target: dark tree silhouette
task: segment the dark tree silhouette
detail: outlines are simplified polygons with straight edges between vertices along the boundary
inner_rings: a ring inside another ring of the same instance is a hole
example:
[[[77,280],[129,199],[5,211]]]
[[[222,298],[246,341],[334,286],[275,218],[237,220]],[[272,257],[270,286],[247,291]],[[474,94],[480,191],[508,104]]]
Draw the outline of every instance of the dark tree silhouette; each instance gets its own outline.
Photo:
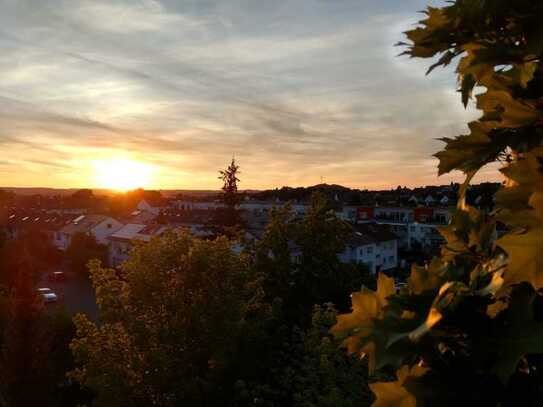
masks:
[[[46,329],[42,315],[43,304],[34,292],[30,270],[26,264],[22,264],[19,268],[16,284],[10,295],[7,307],[6,324],[2,337],[2,346],[0,354],[0,405],[16,406],[37,405],[47,398],[46,396],[54,386],[51,380],[48,356],[51,345],[51,339]]]
[[[72,270],[81,273],[85,273],[87,270],[87,264],[89,260],[96,259],[100,260],[103,264],[107,263],[107,246],[98,243],[93,235],[82,233],[76,233],[73,237],[67,249],[65,256],[69,263]]]
[[[219,171],[219,179],[223,181],[221,200],[224,206],[216,209],[215,214],[209,226],[210,230],[217,235],[225,235],[231,238],[239,238],[240,230],[244,224],[237,206],[240,201],[237,184],[240,181],[238,177],[239,171],[239,165],[237,165],[233,157],[230,165],[224,170]]]
[[[237,165],[233,157],[230,165],[224,170],[219,171],[220,175],[221,176],[217,177],[223,181],[223,185],[222,190],[223,192],[222,199],[225,205],[229,207],[235,207],[239,203],[239,199],[237,183],[241,181],[237,176],[239,172],[239,165]]]

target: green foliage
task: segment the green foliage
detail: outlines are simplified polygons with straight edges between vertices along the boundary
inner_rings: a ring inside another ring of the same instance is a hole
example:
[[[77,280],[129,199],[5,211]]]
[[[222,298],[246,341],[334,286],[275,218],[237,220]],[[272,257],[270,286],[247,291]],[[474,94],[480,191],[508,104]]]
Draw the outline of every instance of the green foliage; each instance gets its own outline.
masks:
[[[41,271],[45,270],[51,267],[59,264],[62,258],[62,253],[50,243],[51,242],[44,233],[36,230],[31,230],[28,232],[20,235],[14,240],[8,239],[0,249],[0,283],[9,287],[13,287],[16,281],[18,270],[23,260],[29,269],[33,281],[37,280]]]
[[[265,355],[258,355],[259,361],[265,361],[265,374],[263,378],[248,377],[237,382],[237,406],[260,406],[331,407],[345,407],[369,405],[372,396],[366,384],[367,378],[367,363],[356,356],[346,355],[340,344],[329,332],[330,327],[335,323],[337,312],[331,303],[320,306],[315,306],[310,325],[307,329],[302,329],[297,326],[291,326],[281,315],[281,311],[276,307],[270,322],[270,334],[265,340],[268,344]]]
[[[150,190],[145,190],[141,188],[137,188],[123,193],[117,192],[107,197],[94,198],[86,203],[85,207],[95,208],[96,213],[108,213],[114,217],[123,217],[134,211],[134,210],[140,201],[144,200],[153,206],[160,206],[163,199],[162,195],[160,191]]]
[[[16,284],[3,298],[0,307],[2,314],[0,326],[0,406],[25,406],[29,405],[60,406],[66,401],[65,373],[72,367],[72,360],[68,345],[75,332],[71,319],[67,313],[61,311],[47,312],[34,290],[28,269],[20,267]],[[77,401],[78,392],[75,392],[71,401]]]
[[[238,254],[232,251],[232,242],[223,237],[212,241],[202,241],[183,234],[167,234],[135,249],[130,260],[123,265],[120,271],[102,267],[96,262],[92,262],[91,273],[100,312],[100,326],[81,315],[76,316],[77,338],[70,344],[77,364],[70,376],[97,394],[96,405],[119,406],[146,405],[173,406],[179,405],[204,406],[284,406],[317,407],[367,405],[371,396],[365,383],[367,375],[366,362],[345,353],[329,330],[336,320],[336,309],[330,304],[314,307],[319,301],[336,296],[346,302],[360,274],[352,274],[348,284],[333,274],[339,271],[337,253],[342,247],[338,231],[345,226],[332,216],[324,200],[315,198],[313,208],[304,219],[295,219],[289,208],[275,212],[265,237],[254,249]],[[309,281],[316,288],[320,280],[325,281],[328,291],[304,293],[304,284]],[[300,261],[292,257],[292,241],[304,249]],[[311,245],[320,238],[321,252],[315,251]],[[328,238],[312,236],[319,233]]]
[[[72,194],[63,199],[63,203],[65,207],[78,209],[83,208],[93,208],[97,206],[98,198],[94,194],[92,190],[88,189],[81,189],[76,191]]]
[[[287,205],[272,212],[271,220],[262,239],[256,247],[255,253],[256,261],[255,268],[264,274],[264,287],[269,300],[282,298],[287,313],[299,322],[308,321],[314,304],[334,303],[342,311],[348,306],[349,293],[358,288],[369,274],[366,266],[342,263],[337,255],[344,250],[346,238],[352,230],[347,224],[336,217],[325,197],[320,194],[313,194],[308,212],[301,218],[294,216],[291,206]]]
[[[71,345],[78,367],[71,375],[79,381],[98,393],[97,406],[176,405],[220,405],[229,390],[227,368],[234,357],[246,317],[258,297],[258,282],[250,270],[247,258],[234,253],[228,240],[221,238],[214,241],[199,241],[185,234],[172,233],[150,242],[134,251],[131,259],[124,263],[120,272],[102,268],[98,262],[92,262],[91,273],[100,312],[100,325],[93,324],[83,315],[76,316],[77,338]]]
[[[353,312],[339,317],[333,332],[345,341],[351,352],[368,356],[371,370],[386,375],[396,371],[397,380],[370,385],[376,396],[375,406],[451,405],[536,405],[543,392],[537,372],[537,358],[533,355],[543,353],[543,317],[541,313],[543,277],[543,68],[541,61],[543,51],[542,2],[528,0],[459,0],[440,8],[428,8],[418,27],[405,33],[409,40],[405,53],[413,57],[438,57],[429,70],[452,63],[457,58],[458,85],[465,106],[474,95],[483,116],[469,124],[470,134],[445,139],[445,149],[435,155],[439,160],[439,175],[457,169],[466,174],[466,181],[460,190],[459,205],[450,225],[440,231],[446,240],[440,256],[424,267],[414,266],[406,288],[395,294],[386,278],[380,276],[377,292],[364,291],[353,294]],[[474,174],[487,164],[498,161],[506,181],[496,195],[496,209],[491,215],[465,205],[466,190]],[[498,238],[496,220],[506,226],[506,231]]]
[[[371,398],[369,390],[363,381],[367,379],[367,367],[365,362],[354,356],[345,357],[343,353],[338,351],[338,341],[329,332],[330,328],[335,324],[337,313],[334,307],[330,303],[323,306],[316,306],[313,314],[311,328],[305,333],[300,335],[300,345],[291,350],[303,356],[301,362],[297,367],[298,371],[293,371],[292,378],[293,382],[294,406],[348,407],[353,406],[368,405]]]
[[[252,406],[256,405],[274,407],[284,406],[315,407],[369,405],[371,396],[368,388],[364,384],[367,380],[367,363],[357,357],[345,354],[338,341],[329,332],[329,328],[336,322],[336,308],[327,302],[333,301],[347,306],[350,292],[360,286],[364,276],[369,276],[367,269],[357,265],[345,265],[338,260],[338,253],[342,251],[348,229],[344,223],[336,218],[322,195],[316,195],[307,214],[301,218],[296,216],[289,205],[273,211],[271,220],[263,237],[249,253],[254,262],[253,267],[263,281],[260,304],[248,318],[240,347],[245,351],[237,357],[237,365],[231,374],[239,378],[236,384],[236,402],[241,406]]]
[[[79,273],[87,273],[87,265],[90,260],[97,259],[104,263],[107,263],[107,247],[98,243],[94,236],[82,232],[74,235],[71,240],[66,252],[65,256],[69,263],[72,270]]]

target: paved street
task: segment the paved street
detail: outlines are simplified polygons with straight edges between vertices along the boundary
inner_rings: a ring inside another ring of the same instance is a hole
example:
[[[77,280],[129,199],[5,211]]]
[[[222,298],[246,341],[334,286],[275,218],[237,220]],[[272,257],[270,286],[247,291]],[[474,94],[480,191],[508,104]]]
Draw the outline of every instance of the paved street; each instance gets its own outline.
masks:
[[[69,272],[66,272],[66,281],[62,282],[52,282],[47,280],[47,276],[39,283],[38,287],[48,287],[59,296],[57,304],[47,304],[47,308],[51,308],[61,306],[65,306],[71,314],[84,313],[88,315],[90,319],[97,321],[98,317],[98,309],[96,304],[94,292],[90,280],[83,276]]]

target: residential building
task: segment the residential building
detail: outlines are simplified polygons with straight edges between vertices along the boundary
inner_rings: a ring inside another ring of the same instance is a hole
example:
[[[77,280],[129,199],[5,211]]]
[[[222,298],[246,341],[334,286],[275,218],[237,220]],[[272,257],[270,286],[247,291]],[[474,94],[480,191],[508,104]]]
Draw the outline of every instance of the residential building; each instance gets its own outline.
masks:
[[[139,224],[127,224],[108,237],[108,248],[109,264],[113,267],[118,267],[125,261],[129,259],[132,250],[138,242],[148,243],[154,237],[159,236],[170,230],[175,230],[175,228],[168,225],[154,224],[149,225]]]
[[[444,240],[438,230],[439,225],[420,223],[416,222],[408,225],[407,242],[408,240],[407,246],[410,250],[416,248],[424,250],[431,250],[436,248],[443,244]]]
[[[54,233],[71,221],[76,216],[68,214],[64,214],[52,213],[48,211],[28,210],[11,210],[2,214],[0,218],[0,227],[3,231],[7,239],[16,239],[26,234],[34,233],[42,233],[46,238],[52,242],[54,237]]]
[[[181,200],[177,200],[172,203],[172,208],[179,210],[213,210],[224,206],[223,202],[215,201],[201,201]]]
[[[293,202],[275,201],[266,201],[250,200],[246,200],[239,204],[239,209],[257,214],[269,214],[275,208],[281,208],[287,205],[290,205],[293,213],[297,216],[303,216],[307,212],[308,206],[307,204]]]
[[[122,223],[108,216],[102,215],[81,215],[69,222],[59,230],[55,232],[53,244],[58,248],[62,250],[66,250],[70,244],[73,236],[79,233],[84,233],[94,236],[97,242],[101,244],[107,244],[109,236],[119,230],[123,225]]]
[[[189,231],[194,235],[200,237],[206,237],[211,234],[208,229],[213,220],[215,212],[214,210],[199,209],[190,209],[180,210],[170,209],[162,212],[159,217],[156,218],[157,223],[163,224],[178,229],[184,229]]]
[[[380,271],[393,270],[398,266],[398,239],[388,226],[375,223],[362,223],[353,226],[353,232],[348,240],[346,249],[339,256],[342,261],[349,262],[363,263],[368,266],[370,272],[374,274]]]
[[[157,215],[165,208],[157,203],[155,203],[151,204],[151,203],[144,199],[137,204],[135,211],[146,211],[154,214]]]
[[[439,246],[443,241],[438,231],[438,227],[446,225],[450,222],[451,214],[449,208],[443,207],[428,207],[424,206],[410,207],[366,206],[352,207],[354,206],[344,206],[341,218],[355,224],[368,223],[376,223],[389,226],[391,231],[397,236],[399,249],[411,249],[415,247],[429,250]]]
[[[146,224],[153,223],[160,214],[155,212],[156,211],[151,212],[147,210],[143,209],[137,209],[132,211],[129,215],[122,219],[124,224]]]

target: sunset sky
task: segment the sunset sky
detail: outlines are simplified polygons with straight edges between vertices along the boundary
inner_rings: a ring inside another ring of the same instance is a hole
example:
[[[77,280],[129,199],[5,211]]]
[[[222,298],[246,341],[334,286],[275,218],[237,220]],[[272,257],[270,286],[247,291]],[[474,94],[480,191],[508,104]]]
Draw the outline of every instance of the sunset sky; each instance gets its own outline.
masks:
[[[242,188],[312,185],[323,181],[361,188],[380,188],[401,185],[409,186],[445,183],[460,176],[437,178],[436,160],[431,157],[443,145],[436,138],[454,136],[466,130],[465,123],[478,115],[473,109],[464,110],[455,89],[454,70],[438,70],[429,77],[423,76],[429,62],[394,56],[402,51],[393,45],[418,18],[428,0],[302,0],[298,1],[212,0],[158,1],[0,0],[0,186],[93,187],[116,186],[116,171],[138,174],[134,184],[154,188],[218,189],[217,171],[226,166],[234,154],[241,167]]]

